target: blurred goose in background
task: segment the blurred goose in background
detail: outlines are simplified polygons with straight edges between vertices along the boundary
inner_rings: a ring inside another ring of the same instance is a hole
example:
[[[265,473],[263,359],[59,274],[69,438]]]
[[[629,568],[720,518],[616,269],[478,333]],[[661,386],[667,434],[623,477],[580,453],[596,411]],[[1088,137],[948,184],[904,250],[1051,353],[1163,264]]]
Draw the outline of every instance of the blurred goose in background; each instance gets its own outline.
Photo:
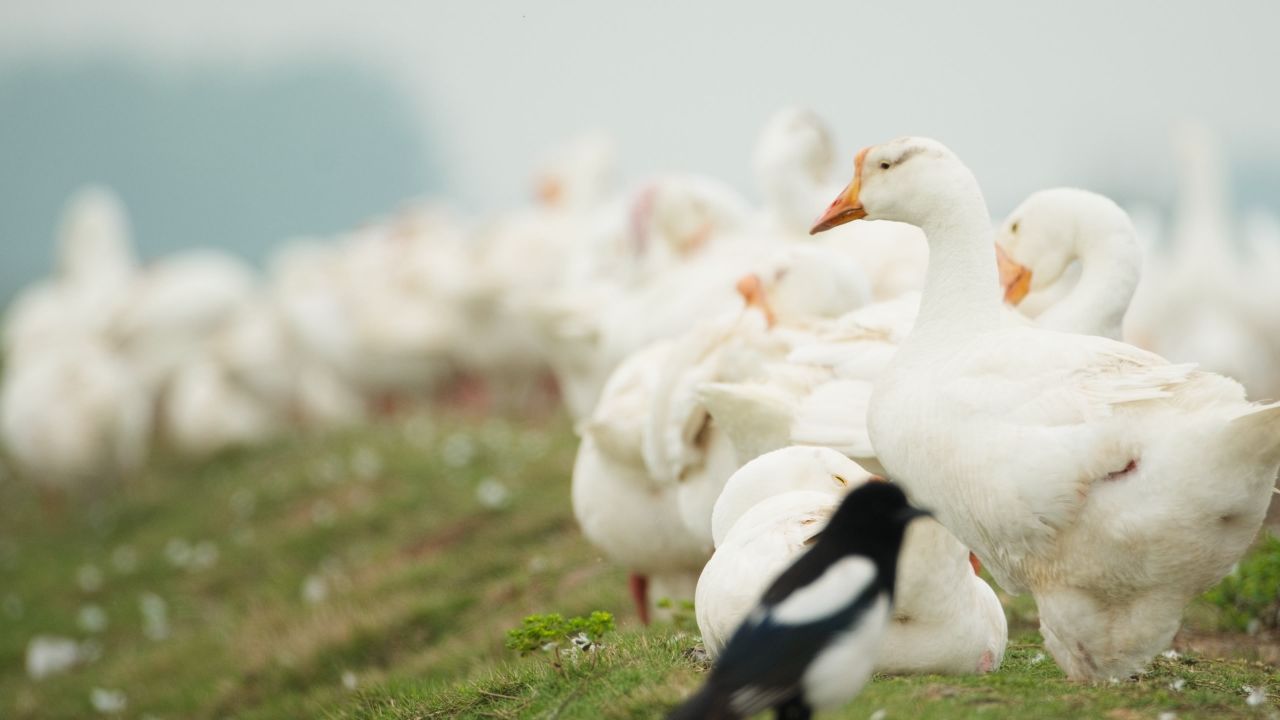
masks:
[[[0,396],[0,439],[19,471],[49,491],[60,492],[86,486],[99,490],[104,482],[135,472],[147,458],[152,428],[152,404],[145,387],[129,363],[116,352],[104,334],[133,281],[137,267],[125,211],[117,196],[103,188],[86,188],[71,198],[64,211],[57,237],[57,266],[54,276],[23,291],[6,312],[4,331],[4,371]]]
[[[112,322],[109,334],[154,393],[162,391],[174,373],[201,352],[206,338],[251,296],[257,282],[254,272],[241,260],[224,252],[208,249],[184,251],[156,261],[141,272]]]
[[[1253,281],[1257,246],[1247,247],[1238,240],[1231,218],[1231,200],[1227,166],[1215,135],[1204,126],[1186,123],[1175,130],[1174,143],[1178,165],[1178,192],[1169,244],[1152,267],[1151,289],[1143,291],[1138,310],[1126,328],[1135,342],[1174,361],[1195,362],[1210,371],[1222,373],[1240,381],[1254,396],[1280,398],[1280,356],[1275,353],[1266,317],[1274,317],[1274,311],[1257,313],[1252,310],[1275,284],[1274,277]]]
[[[82,487],[98,490],[106,483],[138,471],[147,457],[152,428],[152,404],[143,382],[121,357],[100,339],[87,335],[58,344],[25,351],[21,362],[5,368],[3,388],[0,392],[0,428],[7,453],[21,473],[48,490],[60,492]]]
[[[656,484],[647,475],[641,448],[644,422],[657,376],[671,344],[660,341],[632,355],[611,375],[593,415],[581,429],[582,438],[573,469],[571,495],[574,515],[586,538],[612,561],[630,570],[629,588],[640,620],[647,624],[659,601],[665,598],[675,601],[691,600],[698,575],[712,548],[685,528],[679,516],[675,487]]]
[[[1029,326],[1009,327],[1002,323],[989,215],[976,178],[952,152],[934,140],[907,137],[865,149],[857,155],[854,178],[814,227],[814,232],[859,218],[907,221],[922,227],[930,243],[930,267],[916,325],[876,384],[866,419],[880,464],[984,562],[1005,589],[1035,595],[1047,648],[1070,677],[1081,681],[1129,676],[1170,644],[1186,603],[1222,577],[1251,543],[1261,523],[1280,460],[1280,405],[1251,405],[1238,383],[1106,338],[1057,332]]]
[[[24,351],[44,348],[67,341],[78,342],[83,336],[101,334],[112,320],[136,275],[137,267],[127,215],[118,197],[107,188],[89,187],[76,193],[65,206],[56,239],[57,261],[54,275],[23,290],[7,308],[4,320],[4,350],[8,363],[12,364]]]
[[[905,224],[889,223],[844,227],[815,240],[807,236],[813,215],[840,187],[835,170],[836,147],[829,127],[813,111],[797,108],[784,108],[770,117],[759,135],[754,152],[754,175],[764,203],[763,219],[759,224],[763,232],[780,238],[825,244],[849,253],[872,281],[872,295],[875,300],[887,300],[921,289],[927,259],[927,245],[918,229]]]
[[[748,206],[732,190],[712,180],[692,176],[670,175],[645,183],[622,204],[612,204],[597,217],[597,228],[586,242],[572,249],[582,267],[597,268],[593,280],[587,281],[590,272],[569,281],[558,291],[530,301],[532,324],[541,332],[540,346],[544,349],[573,417],[578,420],[591,411],[609,374],[629,355],[652,342],[677,335],[701,320],[741,306],[732,285],[764,252],[760,239],[742,234],[749,216]],[[608,215],[628,217],[626,224],[610,223]]]
[[[712,509],[725,481],[742,463],[727,435],[716,426],[699,396],[698,388],[706,382],[739,382],[762,376],[768,363],[781,361],[793,345],[806,336],[807,324],[837,316],[868,301],[869,292],[866,278],[847,256],[823,246],[797,244],[785,247],[738,282],[737,287],[748,309],[745,313],[729,312],[722,321],[704,323],[679,336],[661,371],[650,409],[643,447],[646,466],[655,482],[677,485],[680,511],[687,528],[710,543]]]
[[[713,522],[717,549],[699,577],[695,605],[698,623],[708,653],[714,658],[772,580],[803,552],[822,528],[845,493],[875,477],[836,451],[818,447],[788,447],[765,454],[746,464],[731,477],[715,506]],[[1007,628],[1003,609],[993,590],[971,569],[968,551],[936,521],[930,519],[909,529],[899,560],[893,617],[875,665],[879,672],[965,674],[989,672],[1000,666],[1007,641]]]

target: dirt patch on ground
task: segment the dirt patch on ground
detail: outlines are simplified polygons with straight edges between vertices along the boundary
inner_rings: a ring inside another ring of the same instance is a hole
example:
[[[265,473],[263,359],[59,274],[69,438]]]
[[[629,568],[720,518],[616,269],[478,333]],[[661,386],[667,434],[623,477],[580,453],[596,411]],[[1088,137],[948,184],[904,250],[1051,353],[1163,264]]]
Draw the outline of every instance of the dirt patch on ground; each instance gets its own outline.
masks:
[[[1175,637],[1174,648],[1182,652],[1194,652],[1209,658],[1230,659],[1242,659],[1261,662],[1274,666],[1280,666],[1280,634],[1273,632],[1265,632],[1254,635],[1238,633],[1191,631],[1184,629]]]

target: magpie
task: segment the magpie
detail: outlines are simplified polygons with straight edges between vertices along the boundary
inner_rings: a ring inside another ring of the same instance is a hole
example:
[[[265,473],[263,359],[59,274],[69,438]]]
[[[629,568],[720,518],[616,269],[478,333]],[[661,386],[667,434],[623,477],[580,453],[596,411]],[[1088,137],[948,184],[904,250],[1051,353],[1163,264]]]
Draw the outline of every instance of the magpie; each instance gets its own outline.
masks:
[[[900,488],[888,482],[869,482],[848,493],[827,524],[813,539],[814,544],[773,582],[730,639],[703,687],[668,716],[668,720],[738,720],[772,708],[779,720],[804,720],[812,717],[813,710],[837,707],[853,698],[869,678],[890,613],[898,556],[906,527],[915,518],[930,514],[910,505]]]

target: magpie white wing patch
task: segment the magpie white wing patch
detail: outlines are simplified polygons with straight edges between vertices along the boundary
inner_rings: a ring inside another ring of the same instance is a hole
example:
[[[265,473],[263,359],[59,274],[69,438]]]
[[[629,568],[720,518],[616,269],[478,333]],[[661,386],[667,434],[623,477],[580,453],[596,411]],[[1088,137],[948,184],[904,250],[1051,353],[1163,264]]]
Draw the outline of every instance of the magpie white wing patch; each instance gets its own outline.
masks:
[[[812,583],[797,589],[775,606],[772,613],[773,619],[779,624],[800,625],[818,621],[831,616],[854,602],[857,598],[875,578],[876,571],[874,563],[865,556],[848,556],[834,563]]]
[[[794,692],[793,688],[770,688],[755,686],[746,686],[733,693],[730,698],[730,707],[736,713],[743,716],[748,716],[756,714],[787,699],[790,694]]]

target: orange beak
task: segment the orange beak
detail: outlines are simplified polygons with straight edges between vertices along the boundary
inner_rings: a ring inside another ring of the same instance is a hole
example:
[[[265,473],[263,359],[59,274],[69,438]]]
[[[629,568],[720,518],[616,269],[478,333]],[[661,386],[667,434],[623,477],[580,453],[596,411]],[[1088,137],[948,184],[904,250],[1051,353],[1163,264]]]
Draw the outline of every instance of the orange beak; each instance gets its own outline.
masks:
[[[537,199],[541,204],[549,206],[555,206],[559,204],[563,196],[564,192],[562,184],[554,178],[548,176],[538,180],[535,186],[535,195]]]
[[[1014,261],[999,244],[996,244],[996,253],[1000,282],[1004,292],[1004,301],[1014,307],[1021,302],[1029,292],[1033,272],[1028,268]]]
[[[855,175],[851,182],[832,203],[824,213],[815,223],[810,231],[811,235],[819,233],[849,222],[866,217],[867,213],[859,197],[863,164],[870,147],[860,150],[855,159]]]
[[[969,555],[969,561],[975,575],[980,575],[982,566],[980,559],[974,553],[970,552]]]
[[[759,310],[765,317],[767,326],[772,327],[776,318],[768,304],[760,277],[753,272],[742,277],[736,284],[736,290],[742,296],[747,307]]]

